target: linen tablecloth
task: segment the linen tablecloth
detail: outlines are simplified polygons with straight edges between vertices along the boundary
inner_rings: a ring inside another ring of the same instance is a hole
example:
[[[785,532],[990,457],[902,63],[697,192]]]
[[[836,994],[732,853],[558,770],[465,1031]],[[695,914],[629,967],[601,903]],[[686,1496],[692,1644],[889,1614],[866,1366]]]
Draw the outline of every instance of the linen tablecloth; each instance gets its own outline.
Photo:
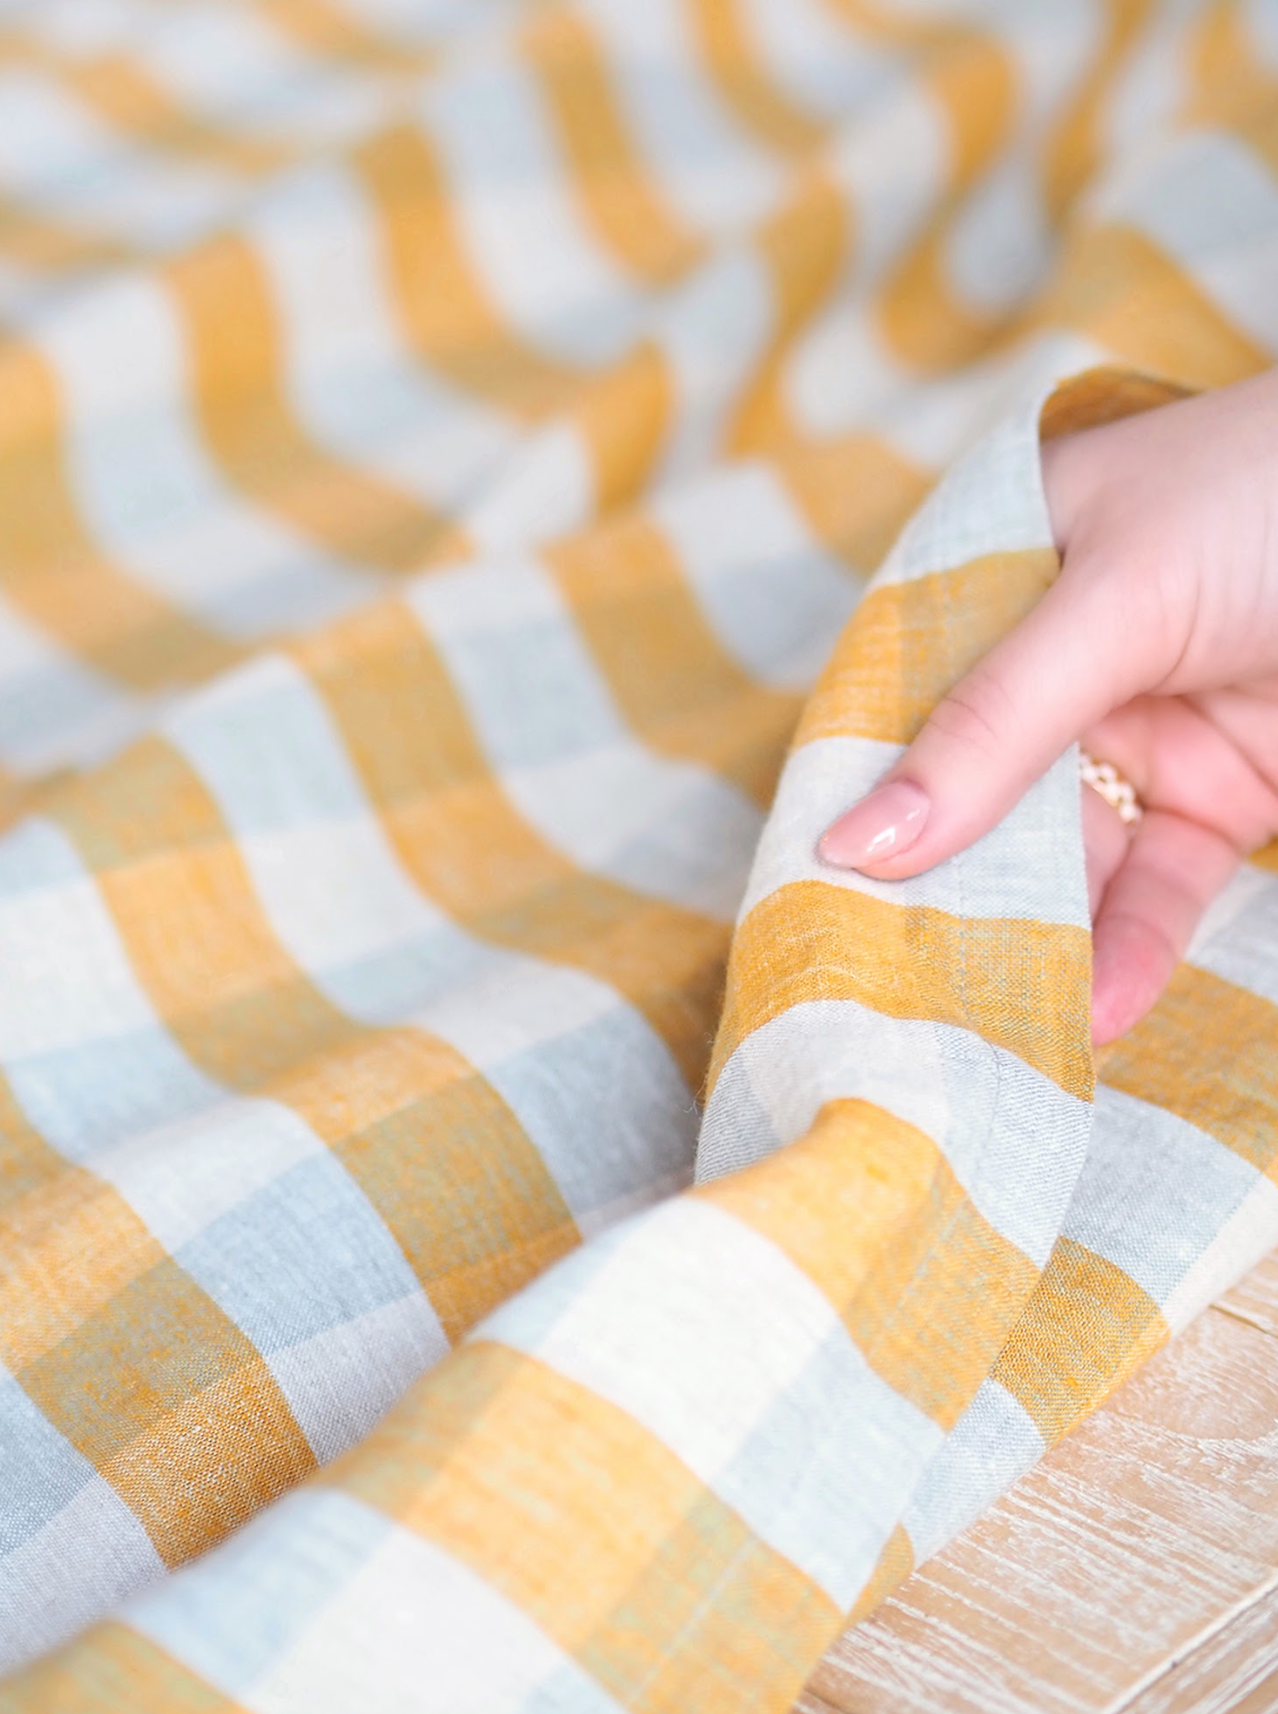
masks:
[[[1246,377],[1278,352],[1278,4],[1233,0],[8,0],[0,6],[0,1653],[3,1714],[729,1714],[785,1710],[824,1649],[1278,1239],[1278,865],[1260,853],[1217,904],[1156,1012],[1093,1065],[1088,1026],[1090,947],[1076,760],[1068,754],[980,845],[917,880],[884,885],[818,863],[819,831],[894,760],[945,688],[1045,590],[1058,569],[1039,475],[1039,438]]]

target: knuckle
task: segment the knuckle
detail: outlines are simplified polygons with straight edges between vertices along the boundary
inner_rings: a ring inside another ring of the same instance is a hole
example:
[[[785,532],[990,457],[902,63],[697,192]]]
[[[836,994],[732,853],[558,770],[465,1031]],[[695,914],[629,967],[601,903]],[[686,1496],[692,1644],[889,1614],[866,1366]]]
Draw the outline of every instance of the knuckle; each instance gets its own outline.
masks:
[[[929,723],[933,731],[951,742],[973,750],[983,757],[999,751],[1005,742],[1005,722],[1011,712],[1006,695],[993,679],[967,680],[954,689],[935,709]]]

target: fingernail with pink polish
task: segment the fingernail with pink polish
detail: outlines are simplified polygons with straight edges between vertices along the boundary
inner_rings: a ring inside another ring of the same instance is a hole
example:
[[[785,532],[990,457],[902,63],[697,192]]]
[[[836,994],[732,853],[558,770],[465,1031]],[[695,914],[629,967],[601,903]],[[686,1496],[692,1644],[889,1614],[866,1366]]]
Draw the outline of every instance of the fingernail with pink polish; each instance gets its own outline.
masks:
[[[831,825],[819,841],[818,855],[836,867],[856,869],[872,866],[907,852],[917,841],[926,825],[931,806],[930,800],[920,787],[901,780],[889,782],[873,790]]]

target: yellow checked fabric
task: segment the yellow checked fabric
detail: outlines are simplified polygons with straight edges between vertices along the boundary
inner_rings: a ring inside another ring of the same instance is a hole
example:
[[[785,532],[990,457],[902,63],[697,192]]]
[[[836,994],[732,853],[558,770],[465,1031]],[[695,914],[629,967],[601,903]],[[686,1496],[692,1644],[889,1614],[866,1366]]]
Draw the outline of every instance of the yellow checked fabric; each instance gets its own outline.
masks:
[[[10,0],[0,10],[0,1657],[2,1714],[783,1714],[830,1639],[974,1515],[1278,1236],[1278,865],[1258,856],[1214,910],[1158,1010],[1093,1067],[1087,1028],[1090,952],[1075,759],[1067,755],[978,847],[916,881],[884,886],[816,863],[817,833],[897,756],[944,689],[1036,600],[1057,571],[1039,476],[1040,437],[1250,375],[1278,352],[1278,4],[1226,0]]]

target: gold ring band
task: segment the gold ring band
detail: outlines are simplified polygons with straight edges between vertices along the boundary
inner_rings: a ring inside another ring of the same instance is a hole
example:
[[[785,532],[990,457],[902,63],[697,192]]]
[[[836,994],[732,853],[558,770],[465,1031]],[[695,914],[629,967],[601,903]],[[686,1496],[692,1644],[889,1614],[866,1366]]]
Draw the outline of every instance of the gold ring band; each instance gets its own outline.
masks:
[[[1080,749],[1079,756],[1080,780],[1094,790],[1114,809],[1125,824],[1134,825],[1142,818],[1143,809],[1134,787],[1117,769],[1112,763],[1099,761]]]

